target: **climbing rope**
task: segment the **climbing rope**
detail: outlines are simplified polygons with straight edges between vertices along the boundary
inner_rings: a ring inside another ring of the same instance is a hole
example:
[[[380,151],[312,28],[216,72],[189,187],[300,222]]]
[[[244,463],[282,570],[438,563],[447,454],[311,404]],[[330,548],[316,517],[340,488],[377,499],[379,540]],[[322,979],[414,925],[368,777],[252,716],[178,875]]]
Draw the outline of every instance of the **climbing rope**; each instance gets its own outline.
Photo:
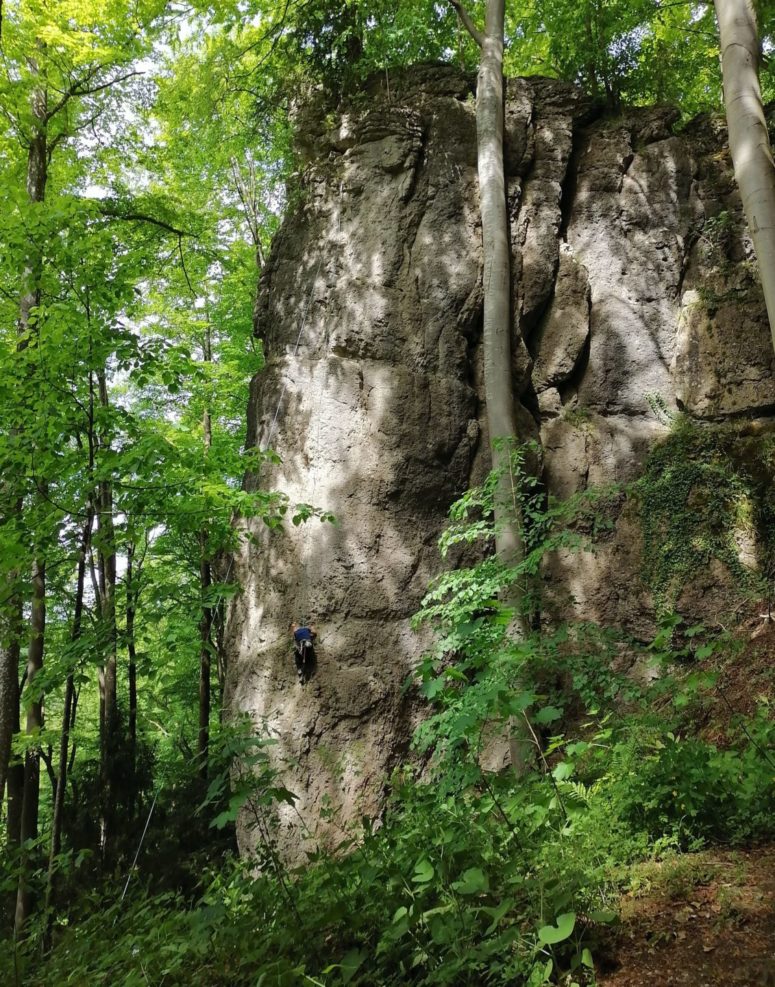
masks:
[[[306,329],[313,295],[318,276],[323,262],[323,255],[321,254],[310,287],[292,354],[292,358],[296,357]],[[287,376],[283,384],[264,445],[263,452],[269,448],[273,437],[289,381]],[[312,494],[313,500],[317,484],[317,477],[320,434],[320,414],[317,418],[312,469]],[[339,183],[339,207],[337,219],[337,238],[341,240],[341,221],[343,190],[343,182]],[[228,582],[234,559],[233,554],[229,561],[224,583]],[[326,353],[329,345],[329,330],[327,325],[323,342]],[[224,590],[218,593],[216,608],[224,596]],[[305,609],[308,601],[305,599]]]
[[[292,357],[296,357],[307,323],[308,316],[316,283],[324,257],[321,255],[310,288],[293,352]],[[266,441],[265,450],[269,447],[271,441],[288,384],[287,378],[284,382],[272,420]],[[341,222],[343,191],[343,181],[339,182],[339,207],[337,217],[337,239],[341,239]],[[326,329],[325,340],[325,349],[327,352],[329,336],[328,329]]]
[[[119,905],[123,904],[149,827],[161,787],[160,785],[154,794],[142,833],[119,900]],[[310,288],[293,351],[292,358],[296,357],[306,328],[313,295],[323,259],[321,254]],[[271,423],[264,450],[269,448],[288,384],[287,377],[283,384]],[[313,498],[317,483],[317,466],[320,436],[320,416],[317,414],[317,432],[313,448],[314,452],[312,471],[312,494]],[[223,584],[227,583],[235,559],[232,554],[224,577]],[[341,235],[341,212],[342,184],[340,181],[340,207],[338,219],[338,234]],[[225,587],[218,594],[215,606],[216,610],[222,600],[225,592]],[[329,340],[328,327],[324,337],[324,352],[327,352]],[[118,912],[113,922],[114,926],[118,919]]]
[[[157,800],[161,786],[159,786],[154,795],[144,828],[141,835],[131,866],[127,875],[126,881],[119,901],[119,906],[123,903],[130,883],[132,874],[136,865],[151,819]],[[118,918],[118,912],[112,924],[115,925]]]
[[[323,259],[321,256],[311,285],[293,352],[292,357],[296,357],[306,326],[309,311],[315,286]],[[264,451],[269,447],[288,384],[287,377],[283,385],[269,430]]]

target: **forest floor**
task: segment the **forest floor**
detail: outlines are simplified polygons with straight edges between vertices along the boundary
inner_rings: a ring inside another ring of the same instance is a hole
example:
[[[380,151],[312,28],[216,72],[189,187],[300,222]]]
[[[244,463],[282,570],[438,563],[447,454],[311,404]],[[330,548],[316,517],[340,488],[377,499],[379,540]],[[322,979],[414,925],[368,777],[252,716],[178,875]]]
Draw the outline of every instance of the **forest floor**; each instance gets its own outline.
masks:
[[[621,901],[621,922],[597,953],[607,971],[598,978],[599,987],[775,987],[775,846],[771,845],[742,851],[712,851],[685,855],[633,868],[632,889]]]
[[[677,856],[633,867],[631,874],[631,889],[620,901],[621,922],[596,950],[602,969],[597,982],[603,987],[775,987],[775,844],[740,850],[715,850]],[[723,748],[727,745],[727,730],[736,716],[753,714],[758,703],[775,701],[775,620],[764,618],[759,604],[741,624],[737,635],[743,646],[735,657],[718,665],[719,679],[714,702],[697,721],[699,735]]]

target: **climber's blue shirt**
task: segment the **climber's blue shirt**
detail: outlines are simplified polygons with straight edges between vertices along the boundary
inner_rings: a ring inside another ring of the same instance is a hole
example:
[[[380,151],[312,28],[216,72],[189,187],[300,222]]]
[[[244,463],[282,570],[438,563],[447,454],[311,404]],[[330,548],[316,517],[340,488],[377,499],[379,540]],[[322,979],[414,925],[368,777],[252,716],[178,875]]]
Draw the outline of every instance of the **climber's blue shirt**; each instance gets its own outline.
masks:
[[[299,627],[294,633],[294,639],[296,642],[309,641],[313,641],[313,635],[311,629],[308,627]]]

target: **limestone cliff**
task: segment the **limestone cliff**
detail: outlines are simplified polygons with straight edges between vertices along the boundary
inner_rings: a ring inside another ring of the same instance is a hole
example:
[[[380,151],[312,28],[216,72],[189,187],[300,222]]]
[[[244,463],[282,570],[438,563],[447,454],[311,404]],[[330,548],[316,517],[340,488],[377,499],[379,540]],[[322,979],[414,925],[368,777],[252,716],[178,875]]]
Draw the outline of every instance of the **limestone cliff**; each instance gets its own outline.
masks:
[[[261,283],[255,326],[266,347],[267,367],[252,384],[248,444],[274,447],[282,462],[262,472],[261,485],[334,513],[336,524],[309,523],[270,531],[259,523],[242,525],[250,535],[233,563],[243,590],[230,607],[226,642],[229,658],[227,697],[232,712],[246,711],[278,740],[277,756],[299,803],[281,814],[285,845],[301,849],[304,825],[312,838],[336,842],[349,819],[379,813],[386,778],[407,748],[415,713],[401,686],[423,647],[408,623],[439,564],[436,543],[449,503],[486,470],[487,453],[480,362],[481,302],[473,79],[450,68],[420,68],[375,84],[362,98],[330,116],[309,111],[299,125],[305,167],[301,199],[277,235]],[[667,431],[665,416],[653,412],[653,398],[702,420],[764,415],[775,406],[775,383],[769,333],[721,128],[706,118],[675,134],[676,113],[665,109],[635,110],[610,119],[573,87],[543,78],[508,82],[506,147],[513,254],[515,316],[526,341],[514,353],[525,434],[541,434],[548,488],[556,496],[637,476],[651,447]],[[547,574],[557,607],[648,635],[653,622],[654,602],[640,575],[640,535],[631,512],[620,510],[613,533],[592,552],[554,558]],[[311,619],[320,629],[317,672],[305,689],[297,686],[286,626],[293,618]],[[317,821],[327,796],[333,812],[324,824]]]

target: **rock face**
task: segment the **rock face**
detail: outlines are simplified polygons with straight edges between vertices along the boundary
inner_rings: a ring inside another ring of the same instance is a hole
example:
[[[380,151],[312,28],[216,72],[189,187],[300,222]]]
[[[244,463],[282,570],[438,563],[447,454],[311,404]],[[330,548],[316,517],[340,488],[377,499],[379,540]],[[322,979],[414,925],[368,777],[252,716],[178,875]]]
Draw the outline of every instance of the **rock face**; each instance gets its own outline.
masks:
[[[233,563],[243,590],[231,604],[227,629],[227,700],[232,713],[244,712],[277,740],[276,758],[298,805],[280,811],[281,842],[291,858],[318,842],[337,842],[349,821],[380,811],[386,777],[406,751],[416,714],[401,688],[424,646],[408,624],[440,563],[436,545],[450,503],[485,472],[488,454],[481,366],[481,252],[476,173],[474,80],[451,68],[416,68],[375,87],[367,99],[330,117],[311,109],[299,128],[306,163],[302,197],[275,239],[256,307],[256,332],[264,341],[268,366],[252,383],[248,445],[275,448],[282,462],[263,468],[260,485],[335,514],[336,523],[308,522],[272,530],[257,522],[242,523],[246,538]],[[775,378],[766,318],[721,129],[708,118],[675,135],[675,112],[648,108],[609,119],[575,88],[554,81],[529,78],[508,82],[506,153],[513,253],[515,325],[514,372],[525,435],[541,435],[548,489],[558,497],[637,476],[651,447],[667,430],[666,415],[681,408],[699,420],[765,416],[775,405]],[[647,634],[653,623],[653,602],[638,578],[638,527],[625,509],[612,534],[596,551],[553,558],[547,572],[557,608]],[[306,687],[297,686],[287,627],[290,620],[311,620],[320,632],[316,673]]]

